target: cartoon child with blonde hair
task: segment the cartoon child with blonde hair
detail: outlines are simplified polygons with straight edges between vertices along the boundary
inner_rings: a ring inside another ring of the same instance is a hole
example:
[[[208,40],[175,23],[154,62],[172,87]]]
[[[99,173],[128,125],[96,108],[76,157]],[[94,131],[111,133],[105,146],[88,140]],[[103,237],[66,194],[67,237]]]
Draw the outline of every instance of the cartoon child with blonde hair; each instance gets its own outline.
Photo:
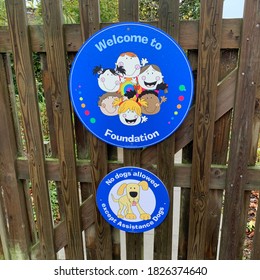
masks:
[[[136,98],[128,99],[124,100],[123,98],[118,98],[113,102],[113,106],[119,106],[118,109],[118,113],[120,121],[124,124],[130,126],[138,125],[139,124],[147,121],[147,117],[146,116],[142,116],[142,111],[141,107],[146,106],[147,106],[147,102],[143,99],[136,100]]]

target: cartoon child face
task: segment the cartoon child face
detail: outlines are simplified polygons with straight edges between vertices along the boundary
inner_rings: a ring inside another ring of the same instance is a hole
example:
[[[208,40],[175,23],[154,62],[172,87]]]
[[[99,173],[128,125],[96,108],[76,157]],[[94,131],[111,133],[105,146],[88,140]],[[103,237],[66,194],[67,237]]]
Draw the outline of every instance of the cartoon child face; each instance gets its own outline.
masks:
[[[150,115],[155,114],[157,114],[160,110],[160,103],[159,99],[156,94],[150,93],[148,93],[142,96],[142,98],[147,101],[147,105],[146,107],[142,107],[142,113]]]
[[[125,100],[119,107],[118,112],[120,121],[124,124],[130,126],[138,125],[141,121],[141,108],[135,101],[131,100]]]
[[[114,106],[114,104],[113,104],[116,99],[120,97],[120,95],[116,93],[106,93],[102,95],[99,100],[98,105],[99,106],[102,113],[108,116],[114,116],[118,114],[118,106]]]
[[[149,65],[144,67],[143,67],[141,72],[139,76],[138,77],[138,82],[141,87],[148,90],[154,90],[158,87],[156,86],[160,84],[163,82],[163,77],[161,72],[158,66],[154,65]]]
[[[108,69],[102,73],[98,78],[98,84],[101,89],[106,92],[115,92],[119,90],[120,84],[120,77],[117,75],[113,73]]]
[[[121,54],[117,60],[116,64],[119,68],[120,66],[123,67],[125,70],[125,77],[133,78],[138,76],[140,73],[140,69],[141,67],[139,58],[133,53],[129,52],[127,52],[122,54]]]

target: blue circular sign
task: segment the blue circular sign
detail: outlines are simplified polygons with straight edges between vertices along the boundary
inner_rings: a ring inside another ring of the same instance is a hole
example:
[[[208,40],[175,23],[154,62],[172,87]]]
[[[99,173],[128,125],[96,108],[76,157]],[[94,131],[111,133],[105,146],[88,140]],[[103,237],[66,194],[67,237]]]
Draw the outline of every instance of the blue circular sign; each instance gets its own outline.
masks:
[[[149,171],[140,168],[132,167],[124,167],[115,170],[105,176],[98,187],[96,199],[98,208],[105,220],[113,226],[123,231],[135,233],[148,231],[158,226],[166,218],[169,208],[169,198],[167,190],[161,180]]]
[[[187,114],[190,107],[193,95],[193,80],[191,68],[184,52],[174,39],[159,29],[146,24],[136,23],[119,23],[106,28],[98,32],[87,40],[79,51],[74,61],[70,75],[70,92],[74,109],[82,122],[95,136],[110,144],[125,148],[140,148],[155,144],[163,140],[174,132],[180,125]]]

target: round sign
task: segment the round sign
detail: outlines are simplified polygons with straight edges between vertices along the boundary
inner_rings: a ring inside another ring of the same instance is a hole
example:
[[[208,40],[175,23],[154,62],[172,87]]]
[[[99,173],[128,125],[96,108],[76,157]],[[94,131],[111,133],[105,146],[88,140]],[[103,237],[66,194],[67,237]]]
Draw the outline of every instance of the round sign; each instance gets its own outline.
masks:
[[[181,124],[188,112],[193,97],[193,81],[191,68],[184,52],[174,39],[159,29],[145,24],[137,23],[119,23],[106,28],[98,32],[87,40],[79,51],[74,61],[70,75],[70,92],[74,109],[82,122],[95,136],[110,144],[125,148],[140,148],[155,144],[163,140],[175,131]]]
[[[149,171],[140,168],[132,167],[124,167],[115,170],[108,174],[101,182],[98,188],[96,198],[98,209],[105,220],[113,226],[123,231],[135,233],[148,231],[158,226],[166,218],[169,208],[169,198],[167,190],[161,180]]]

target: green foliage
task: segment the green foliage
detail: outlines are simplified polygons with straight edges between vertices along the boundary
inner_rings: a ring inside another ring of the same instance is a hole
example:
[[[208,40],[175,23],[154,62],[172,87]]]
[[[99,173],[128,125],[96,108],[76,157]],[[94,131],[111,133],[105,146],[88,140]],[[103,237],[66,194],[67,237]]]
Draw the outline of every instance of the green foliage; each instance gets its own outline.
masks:
[[[80,16],[79,11],[78,0],[63,0],[63,8],[64,22],[68,24],[79,23],[80,21]]]
[[[153,21],[158,20],[158,18],[159,0],[152,0],[154,1],[148,0],[140,0],[139,2],[140,10],[139,14],[140,20],[147,21]]]
[[[180,3],[180,19],[186,20],[197,19],[199,18],[200,14],[200,0],[182,0]]]
[[[180,11],[180,18],[181,20],[185,20],[198,19],[200,15],[200,0],[180,0],[179,13]],[[152,0],[154,1],[148,0],[141,0],[139,1],[140,9],[140,20],[149,21],[154,21],[159,19],[158,13],[159,7],[159,0]]]
[[[100,16],[101,22],[117,22],[119,18],[118,11],[118,0],[100,0]]]
[[[249,220],[251,221],[247,222],[247,230],[250,232],[254,231],[255,227],[255,221],[253,220]]]
[[[7,24],[7,18],[5,6],[4,0],[0,0],[0,26],[6,26]]]

